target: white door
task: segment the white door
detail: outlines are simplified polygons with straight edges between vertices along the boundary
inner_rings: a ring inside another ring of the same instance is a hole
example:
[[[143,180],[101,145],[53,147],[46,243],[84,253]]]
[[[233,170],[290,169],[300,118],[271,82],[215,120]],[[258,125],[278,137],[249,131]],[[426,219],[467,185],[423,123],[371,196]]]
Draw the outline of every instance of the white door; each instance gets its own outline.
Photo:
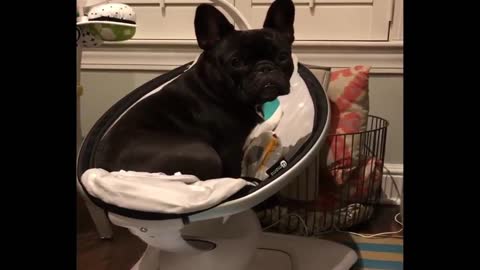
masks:
[[[120,0],[111,2],[119,2],[127,4],[135,10],[137,19],[137,30],[133,40],[195,40],[194,24],[194,16],[196,8],[200,3],[211,3],[211,1],[205,0]],[[234,0],[226,0],[232,4],[234,4]]]
[[[387,41],[389,36],[389,25],[392,18],[393,4],[393,0],[294,0],[296,9],[295,26],[295,34],[296,40],[337,41]],[[235,4],[254,28],[258,28],[262,26],[268,8],[274,0],[236,0]]]

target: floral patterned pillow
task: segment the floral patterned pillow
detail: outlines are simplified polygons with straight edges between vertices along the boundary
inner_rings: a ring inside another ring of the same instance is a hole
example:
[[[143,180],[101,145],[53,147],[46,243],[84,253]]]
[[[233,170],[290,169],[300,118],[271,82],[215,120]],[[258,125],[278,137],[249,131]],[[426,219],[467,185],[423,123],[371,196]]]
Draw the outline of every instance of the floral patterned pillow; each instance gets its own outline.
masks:
[[[339,134],[354,133],[365,131],[367,127],[367,122],[369,110],[369,77],[370,67],[361,65],[353,67],[331,71],[330,82],[327,91],[331,106],[331,112],[330,135],[327,141],[326,147],[328,147],[326,160],[327,166],[336,184],[340,185],[347,181],[353,169],[358,166],[359,160],[358,161],[360,147],[362,136],[357,135],[335,136]]]

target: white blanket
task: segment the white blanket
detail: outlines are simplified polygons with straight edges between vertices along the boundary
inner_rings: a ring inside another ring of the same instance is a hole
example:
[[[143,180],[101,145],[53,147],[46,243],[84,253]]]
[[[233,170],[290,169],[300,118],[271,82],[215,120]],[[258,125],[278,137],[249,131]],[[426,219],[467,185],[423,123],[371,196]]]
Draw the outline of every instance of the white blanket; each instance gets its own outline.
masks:
[[[182,214],[210,208],[220,203],[247,185],[253,185],[243,179],[225,178],[213,179],[204,181],[200,181],[197,177],[190,175],[166,175],[162,173],[152,173],[125,171],[113,172],[108,172],[102,169],[89,169],[82,175],[81,180],[85,188],[89,194],[102,200],[107,203],[134,210],[152,212]]]

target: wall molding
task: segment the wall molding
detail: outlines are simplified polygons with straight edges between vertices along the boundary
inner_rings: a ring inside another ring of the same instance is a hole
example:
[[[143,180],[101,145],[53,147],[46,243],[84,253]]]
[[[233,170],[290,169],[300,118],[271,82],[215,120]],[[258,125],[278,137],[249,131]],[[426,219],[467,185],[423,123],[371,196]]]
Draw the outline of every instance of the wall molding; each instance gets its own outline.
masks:
[[[396,205],[400,205],[401,200],[402,196],[401,195],[403,188],[403,174],[404,176],[403,164],[385,164],[383,172],[383,180],[382,185],[383,193],[379,203],[383,204]]]
[[[200,53],[195,40],[130,40],[125,42],[115,43],[106,43],[98,48],[84,49],[81,66],[82,70],[122,70],[155,71],[167,71],[191,61]],[[294,52],[303,63],[338,68],[350,67],[359,64],[372,66],[372,74],[403,74],[403,41],[377,42],[347,42],[325,41],[296,41],[294,45]]]
[[[403,0],[395,0],[394,5],[393,15],[393,19],[391,23],[389,34],[389,39],[392,40],[403,40],[403,30],[404,26],[403,19],[404,8],[403,7]]]

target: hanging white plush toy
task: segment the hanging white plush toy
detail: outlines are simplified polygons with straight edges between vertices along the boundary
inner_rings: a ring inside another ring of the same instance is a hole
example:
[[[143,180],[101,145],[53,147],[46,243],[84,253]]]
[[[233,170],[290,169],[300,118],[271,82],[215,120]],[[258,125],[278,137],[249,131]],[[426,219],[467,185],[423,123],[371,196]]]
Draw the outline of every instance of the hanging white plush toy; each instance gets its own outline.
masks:
[[[88,28],[90,27],[85,27],[77,26],[77,46],[81,45],[82,46],[88,48],[94,47],[98,47],[103,44],[103,41],[101,37],[97,34],[93,32]]]
[[[91,2],[79,0],[77,3],[79,12],[77,22],[77,46],[80,44],[85,47],[98,47],[105,41],[123,41],[131,39],[135,35],[136,29],[136,15],[134,11],[130,6],[120,3],[109,3],[109,2],[92,6],[92,4]],[[91,6],[86,16],[83,14],[85,6]],[[106,2],[104,1],[95,1],[98,2]]]
[[[136,17],[135,13],[131,7],[127,5],[119,3],[108,3],[92,7],[88,13],[88,20],[91,31],[98,35],[105,41],[122,41],[130,39],[133,37],[136,31]]]

